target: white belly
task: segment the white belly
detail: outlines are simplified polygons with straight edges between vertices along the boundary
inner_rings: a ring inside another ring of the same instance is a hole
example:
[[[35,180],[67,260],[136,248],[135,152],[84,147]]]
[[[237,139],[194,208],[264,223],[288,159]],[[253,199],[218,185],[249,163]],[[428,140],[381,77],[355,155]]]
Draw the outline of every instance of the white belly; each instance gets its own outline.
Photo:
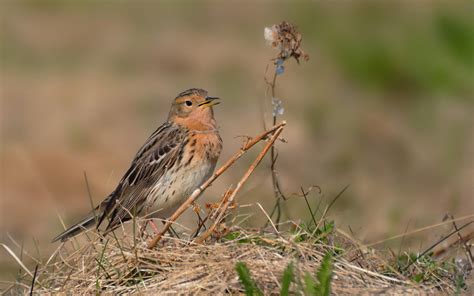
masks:
[[[171,173],[166,173],[163,177],[159,179],[155,186],[150,191],[147,198],[151,201],[149,208],[145,210],[144,214],[165,219],[172,215],[177,208],[190,196],[192,192],[196,189],[210,177],[215,167],[215,163],[207,162],[199,164],[195,162],[187,169],[179,175]]]

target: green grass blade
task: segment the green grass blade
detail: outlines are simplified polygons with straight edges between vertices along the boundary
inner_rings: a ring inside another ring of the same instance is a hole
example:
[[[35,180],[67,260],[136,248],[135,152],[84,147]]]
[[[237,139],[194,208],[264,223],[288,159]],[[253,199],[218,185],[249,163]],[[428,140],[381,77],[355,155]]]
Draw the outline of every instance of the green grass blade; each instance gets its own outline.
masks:
[[[285,269],[283,273],[281,288],[280,292],[280,296],[287,296],[289,295],[289,291],[290,285],[294,278],[293,264],[290,262]]]
[[[262,291],[259,289],[254,281],[251,277],[250,272],[245,263],[241,262],[237,262],[235,268],[238,274],[240,282],[241,282],[244,287],[246,296],[250,296],[259,295],[263,295]]]
[[[317,272],[316,276],[319,282],[315,289],[315,295],[325,296],[329,296],[330,294],[330,288],[332,277],[332,257],[330,253],[327,253],[323,258],[321,265],[318,271]]]
[[[305,295],[315,295],[315,288],[316,284],[313,279],[311,275],[312,274],[306,273],[304,277],[305,289],[304,287]]]

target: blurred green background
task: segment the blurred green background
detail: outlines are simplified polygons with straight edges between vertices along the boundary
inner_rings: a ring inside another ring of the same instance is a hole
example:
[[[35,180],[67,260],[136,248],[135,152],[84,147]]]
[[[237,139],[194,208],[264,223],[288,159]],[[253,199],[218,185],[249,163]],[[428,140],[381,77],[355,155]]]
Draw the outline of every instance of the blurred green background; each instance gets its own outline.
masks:
[[[473,74],[474,30],[472,1],[391,2],[387,1],[318,2],[230,1],[199,2],[185,1],[38,1],[1,1],[0,61],[1,87],[1,200],[0,241],[10,243],[7,232],[27,246],[33,246],[33,238],[39,242],[42,257],[47,258],[52,247],[48,241],[61,230],[58,213],[70,224],[90,209],[83,173],[87,173],[96,204],[113,189],[136,151],[148,136],[166,117],[171,100],[181,91],[191,87],[201,87],[224,100],[215,110],[224,142],[223,161],[233,154],[242,142],[238,135],[253,135],[263,129],[259,104],[265,95],[264,70],[276,52],[264,43],[263,28],[285,20],[297,25],[303,36],[303,48],[311,60],[298,66],[294,61],[286,62],[286,72],[278,78],[277,95],[283,102],[285,113],[281,118],[289,122],[284,134],[289,143],[278,143],[278,169],[285,193],[298,193],[301,186],[319,185],[324,193],[309,195],[314,208],[320,199],[329,200],[346,185],[350,187],[329,214],[341,229],[351,228],[357,238],[368,242],[441,221],[447,211],[458,217],[474,213],[474,91]],[[254,214],[244,225],[261,225],[265,222],[255,203],[260,202],[269,212],[274,202],[267,159],[239,196],[241,204],[252,204],[245,211]],[[253,158],[247,157],[210,188],[202,202],[216,200],[229,184],[235,184]],[[308,220],[309,216],[303,200],[295,196],[285,203],[285,219]],[[0,256],[1,275],[13,270],[15,263],[2,252]],[[421,234],[416,248],[429,244],[443,229]]]

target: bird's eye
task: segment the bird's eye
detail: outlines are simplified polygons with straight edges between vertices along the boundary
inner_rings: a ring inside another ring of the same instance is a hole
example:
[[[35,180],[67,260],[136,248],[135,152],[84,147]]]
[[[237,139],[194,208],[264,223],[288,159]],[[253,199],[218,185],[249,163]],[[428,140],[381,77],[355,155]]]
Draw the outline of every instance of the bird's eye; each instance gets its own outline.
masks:
[[[186,101],[185,102],[186,106],[192,106],[192,101],[188,100]]]

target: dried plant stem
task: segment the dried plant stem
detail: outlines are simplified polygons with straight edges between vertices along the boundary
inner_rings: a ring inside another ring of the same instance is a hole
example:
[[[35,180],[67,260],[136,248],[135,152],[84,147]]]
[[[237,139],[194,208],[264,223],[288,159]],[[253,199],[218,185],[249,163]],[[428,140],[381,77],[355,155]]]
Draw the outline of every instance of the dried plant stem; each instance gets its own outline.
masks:
[[[271,212],[270,217],[272,218],[276,211],[276,226],[278,230],[281,217],[281,206],[280,202],[282,197],[286,201],[286,197],[282,192],[275,165],[278,155],[277,155],[275,146],[272,146],[270,154],[271,154],[271,168],[272,183],[276,201],[275,205]],[[278,74],[277,75],[276,65],[273,74],[272,81],[267,81],[265,73],[265,81],[270,88],[272,101],[275,97],[276,81]],[[277,116],[276,112],[272,112],[273,125],[275,125],[277,120]],[[268,64],[266,70],[268,70]]]
[[[365,245],[365,247],[372,247],[389,241],[418,233],[423,231],[430,230],[437,227],[448,224],[450,224],[454,221],[455,222],[473,218],[474,214],[470,214],[470,215],[463,216],[458,218],[446,221],[424,227],[405,233],[400,234],[371,243]]]
[[[474,231],[472,231],[466,234],[461,234],[455,220],[454,216],[450,214],[448,214],[448,218],[449,218],[453,225],[453,227],[457,232],[458,239],[454,241],[450,242],[446,244],[441,248],[433,252],[433,254],[435,257],[440,255],[446,252],[456,244],[461,244],[465,250],[467,258],[472,266],[474,260],[473,255],[470,249],[469,241],[474,238]]]
[[[458,237],[459,239],[459,243],[462,244],[466,252],[467,257],[471,265],[472,266],[474,259],[473,255],[468,244],[468,241],[463,237],[459,231],[459,229],[455,221],[452,222],[454,228],[457,232]],[[451,220],[454,220],[454,216],[452,215],[450,215]],[[472,236],[472,232],[470,235]]]
[[[248,150],[256,144],[261,141],[265,139],[268,135],[273,134],[287,124],[283,121],[257,136],[252,139],[247,141],[241,149],[235,154],[222,166],[204,183],[189,196],[188,198],[175,212],[166,222],[162,229],[148,244],[148,248],[154,248],[160,240],[164,234],[184,211],[193,204],[196,199],[201,195],[203,191],[213,183],[216,179],[239,159]]]
[[[278,128],[254,161],[250,166],[246,172],[238,183],[235,189],[231,192],[229,196],[224,195],[225,202],[220,211],[214,223],[208,229],[208,230],[194,240],[197,243],[202,243],[212,234],[215,229],[220,223],[227,211],[228,207],[232,204],[235,199],[236,194],[239,192],[243,185],[248,179],[252,173],[267,153],[270,148],[271,148],[278,137],[283,130],[283,127]]]
[[[430,251],[453,235],[458,233],[463,229],[474,223],[474,221],[471,221],[454,230],[447,235],[443,237],[439,240],[434,243],[424,251],[420,254],[413,260],[406,265],[401,271],[405,271],[411,266],[415,263],[421,258],[430,252]]]
[[[275,125],[278,115],[284,114],[281,105],[281,101],[276,100],[276,84],[277,76],[284,73],[284,62],[293,57],[299,65],[299,58],[303,58],[306,62],[310,56],[306,54],[301,47],[302,37],[296,26],[283,20],[281,23],[273,25],[264,29],[264,38],[271,46],[279,51],[278,55],[267,64],[264,75],[264,79],[267,86],[265,96],[268,97],[268,90],[270,89],[273,108],[272,107],[273,125]],[[272,182],[276,203],[270,215],[271,219],[276,212],[276,226],[279,227],[281,216],[281,199],[285,200],[287,199],[281,188],[276,169],[276,163],[278,155],[274,146],[271,147],[271,168]],[[273,64],[273,76],[270,82],[267,78],[267,71],[271,64]],[[265,111],[262,115],[265,126]],[[265,227],[269,224],[267,220]]]

